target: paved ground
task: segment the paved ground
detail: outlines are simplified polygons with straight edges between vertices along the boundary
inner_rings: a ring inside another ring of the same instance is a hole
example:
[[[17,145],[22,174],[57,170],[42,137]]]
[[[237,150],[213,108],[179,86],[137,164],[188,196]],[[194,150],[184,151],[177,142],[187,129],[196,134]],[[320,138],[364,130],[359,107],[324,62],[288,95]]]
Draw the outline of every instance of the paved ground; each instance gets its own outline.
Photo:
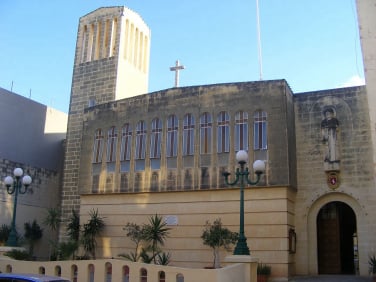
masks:
[[[345,275],[318,275],[316,276],[306,276],[294,277],[289,279],[289,282],[371,282],[373,278],[365,276]]]

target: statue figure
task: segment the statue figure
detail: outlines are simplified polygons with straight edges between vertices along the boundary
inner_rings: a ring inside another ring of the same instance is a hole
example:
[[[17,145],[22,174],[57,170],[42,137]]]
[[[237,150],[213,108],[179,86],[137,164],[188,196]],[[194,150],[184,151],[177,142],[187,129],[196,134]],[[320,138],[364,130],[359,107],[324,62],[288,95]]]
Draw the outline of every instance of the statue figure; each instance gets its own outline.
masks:
[[[339,161],[340,163],[339,155],[338,140],[339,122],[335,116],[333,108],[329,108],[324,110],[324,114],[325,118],[321,123],[321,130],[322,140],[325,145],[326,143],[326,148],[324,158],[324,162],[326,170],[339,170]]]

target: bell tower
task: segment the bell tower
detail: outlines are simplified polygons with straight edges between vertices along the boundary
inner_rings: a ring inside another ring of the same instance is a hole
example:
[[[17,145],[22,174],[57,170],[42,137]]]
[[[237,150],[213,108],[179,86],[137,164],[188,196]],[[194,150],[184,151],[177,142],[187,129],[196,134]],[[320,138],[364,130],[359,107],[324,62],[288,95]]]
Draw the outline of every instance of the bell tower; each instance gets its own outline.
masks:
[[[141,94],[148,93],[148,80],[150,45],[150,30],[141,17],[133,11],[125,7],[110,7],[108,8],[100,8],[80,18],[79,22],[72,82],[69,112],[63,180],[62,195],[62,216],[64,220],[70,216],[72,209],[78,211],[80,206],[80,198],[78,188],[80,154],[83,123],[83,114],[85,108],[108,102]],[[60,231],[60,237],[64,236],[64,231]]]

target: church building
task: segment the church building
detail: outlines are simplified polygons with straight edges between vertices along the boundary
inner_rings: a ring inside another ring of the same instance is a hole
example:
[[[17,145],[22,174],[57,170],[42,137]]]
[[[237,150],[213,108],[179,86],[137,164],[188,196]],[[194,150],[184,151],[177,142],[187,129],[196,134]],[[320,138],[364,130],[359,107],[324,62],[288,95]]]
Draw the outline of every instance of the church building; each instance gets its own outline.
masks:
[[[258,159],[265,163],[266,169],[257,185],[247,185],[244,190],[245,232],[251,255],[272,266],[272,276],[284,278],[294,275],[321,274],[368,274],[368,257],[376,247],[375,228],[376,210],[375,169],[376,149],[375,116],[375,40],[375,21],[370,16],[375,9],[371,1],[358,2],[358,14],[362,40],[367,85],[294,94],[285,79],[177,87],[148,93],[148,78],[151,32],[141,16],[126,7],[100,8],[80,18],[77,39],[68,122],[62,196],[62,211],[64,218],[69,218],[72,209],[79,211],[82,222],[86,221],[91,210],[96,209],[105,222],[105,229],[98,241],[98,257],[110,258],[133,250],[134,246],[122,228],[129,222],[146,224],[149,217],[156,214],[163,216],[171,231],[162,250],[171,253],[171,265],[200,268],[212,265],[212,250],[203,244],[201,236],[206,222],[220,218],[224,226],[234,231],[239,231],[239,186],[227,186],[223,173],[230,172],[229,180],[233,180],[239,165],[234,157],[240,149],[248,152],[249,179],[256,179],[251,163]],[[65,239],[65,228],[60,229],[60,241]],[[224,257],[230,253],[222,251],[222,264]]]

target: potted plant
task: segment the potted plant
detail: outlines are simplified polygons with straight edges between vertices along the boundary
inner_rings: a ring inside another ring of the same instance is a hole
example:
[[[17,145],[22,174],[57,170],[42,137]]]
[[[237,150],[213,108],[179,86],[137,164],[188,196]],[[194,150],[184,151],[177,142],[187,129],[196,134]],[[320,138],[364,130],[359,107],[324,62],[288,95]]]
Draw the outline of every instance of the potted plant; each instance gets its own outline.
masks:
[[[375,254],[371,255],[370,254],[368,262],[369,264],[369,272],[372,276],[373,278],[373,282],[376,282],[376,258]]]
[[[271,274],[271,266],[266,264],[260,263],[257,267],[257,282],[267,282],[268,278]]]
[[[216,219],[212,225],[208,220],[206,223],[205,229],[204,229],[201,237],[203,240],[204,245],[210,246],[213,250],[214,259],[213,266],[215,268],[219,268],[220,266],[219,249],[222,247],[228,250],[230,245],[236,243],[238,237],[238,233],[230,231],[229,229],[222,226],[221,219]]]

